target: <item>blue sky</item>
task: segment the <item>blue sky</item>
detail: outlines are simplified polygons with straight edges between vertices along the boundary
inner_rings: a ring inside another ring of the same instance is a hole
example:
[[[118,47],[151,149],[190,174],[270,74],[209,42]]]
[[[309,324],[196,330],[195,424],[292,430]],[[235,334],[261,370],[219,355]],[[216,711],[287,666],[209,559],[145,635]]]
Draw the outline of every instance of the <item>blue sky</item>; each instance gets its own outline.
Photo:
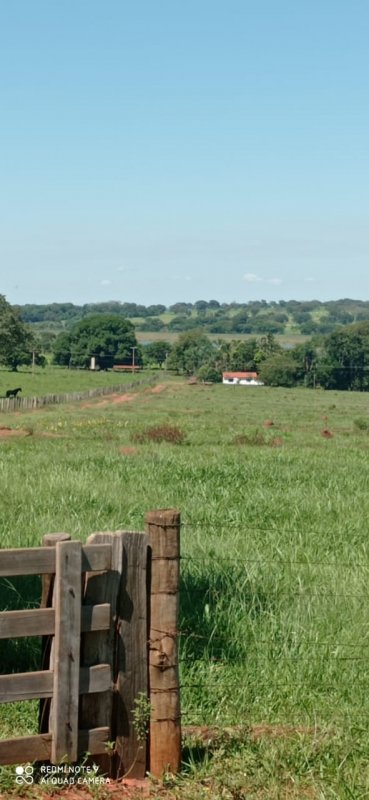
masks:
[[[148,304],[216,298],[221,301],[358,298],[369,300],[369,5],[365,0],[106,0],[4,0],[0,5],[0,255],[1,273],[0,290],[11,303],[130,301]]]

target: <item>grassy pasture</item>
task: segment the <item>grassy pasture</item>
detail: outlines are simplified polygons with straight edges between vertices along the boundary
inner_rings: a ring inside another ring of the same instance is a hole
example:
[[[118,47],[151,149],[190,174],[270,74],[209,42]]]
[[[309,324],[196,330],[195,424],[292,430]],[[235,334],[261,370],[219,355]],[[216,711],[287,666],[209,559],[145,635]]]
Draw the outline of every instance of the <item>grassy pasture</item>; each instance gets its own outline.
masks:
[[[28,431],[28,437],[0,437],[1,541],[2,547],[39,545],[43,533],[62,530],[84,540],[91,531],[122,528],[142,529],[146,510],[175,505],[182,513],[181,667],[184,725],[207,725],[223,731],[213,749],[197,745],[188,751],[187,777],[175,790],[187,797],[205,797],[197,778],[206,776],[213,788],[211,797],[257,798],[302,797],[359,799],[369,796],[368,740],[369,716],[369,545],[366,527],[369,514],[369,410],[367,394],[283,389],[188,385],[185,381],[164,376],[156,388],[139,386],[126,399],[113,398],[1,416],[0,424]],[[0,707],[0,736],[33,731],[36,723],[36,703]],[[0,604],[3,609],[38,604],[38,580],[24,579],[0,582]],[[24,669],[38,654],[33,640],[6,644],[1,660],[3,672]],[[177,425],[187,436],[181,445],[136,442],[137,435],[153,425]],[[202,753],[202,766],[195,760]]]
[[[117,385],[131,382],[149,374],[147,370],[143,375],[139,373],[134,374],[109,371],[96,371],[63,368],[54,366],[48,366],[44,368],[35,367],[33,371],[30,367],[20,367],[16,373],[0,368],[0,397],[5,396],[6,390],[21,386],[23,392],[18,396],[42,396],[48,394],[57,394],[88,390],[98,387]]]

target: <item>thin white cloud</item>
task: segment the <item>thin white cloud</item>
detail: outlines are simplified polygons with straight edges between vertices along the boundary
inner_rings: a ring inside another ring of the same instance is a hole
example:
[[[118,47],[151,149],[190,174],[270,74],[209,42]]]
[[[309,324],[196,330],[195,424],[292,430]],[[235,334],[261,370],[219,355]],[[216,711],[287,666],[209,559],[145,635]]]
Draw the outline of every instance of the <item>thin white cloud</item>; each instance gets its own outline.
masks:
[[[105,280],[101,280],[101,286],[108,286],[112,284],[112,281],[111,280],[107,280],[103,279]]]
[[[247,273],[243,275],[244,279],[247,283],[263,282],[263,278],[253,273]]]
[[[282,279],[276,277],[270,278],[265,278],[256,274],[252,273],[246,273],[243,277],[244,281],[248,283],[261,283],[275,285],[279,285],[282,283]]]

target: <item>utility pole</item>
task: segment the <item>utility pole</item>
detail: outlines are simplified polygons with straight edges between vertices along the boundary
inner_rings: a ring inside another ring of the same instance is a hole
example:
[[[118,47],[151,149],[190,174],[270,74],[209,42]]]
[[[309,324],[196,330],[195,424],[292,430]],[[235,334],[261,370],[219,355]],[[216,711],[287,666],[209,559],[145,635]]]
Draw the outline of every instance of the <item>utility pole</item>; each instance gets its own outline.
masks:
[[[130,348],[132,351],[132,372],[136,371],[135,370],[135,352],[137,348],[137,346],[133,346]]]

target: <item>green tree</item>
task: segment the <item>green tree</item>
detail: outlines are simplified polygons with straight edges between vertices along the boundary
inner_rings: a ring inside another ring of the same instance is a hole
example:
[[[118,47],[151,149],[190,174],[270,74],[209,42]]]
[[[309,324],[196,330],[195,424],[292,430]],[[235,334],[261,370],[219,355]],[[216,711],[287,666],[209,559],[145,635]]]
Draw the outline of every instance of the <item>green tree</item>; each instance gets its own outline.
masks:
[[[165,362],[171,351],[172,346],[169,342],[164,340],[159,341],[151,342],[144,347],[144,355],[146,360],[150,363],[158,364],[161,369]]]
[[[272,386],[277,386],[292,387],[303,382],[304,376],[304,371],[303,364],[295,359],[291,351],[271,355],[261,362],[259,374],[261,380],[266,384]]]
[[[255,352],[254,356],[254,360],[257,367],[265,360],[270,357],[283,352],[282,348],[275,339],[274,335],[270,333],[266,334],[268,335],[262,337],[258,342],[258,346]]]
[[[213,364],[216,352],[209,338],[200,331],[196,330],[191,331],[180,334],[177,341],[173,346],[171,353],[168,359],[168,367],[177,371],[189,374],[196,373],[199,368],[206,364]]]
[[[137,324],[137,329],[141,331],[149,331],[153,332],[162,330],[165,327],[165,323],[158,317],[145,317],[142,322]]]
[[[32,355],[35,345],[35,341],[33,335],[30,330],[22,321],[19,315],[19,311],[13,308],[7,301],[3,295],[0,295],[0,363],[9,368],[13,371],[17,371],[18,366],[22,364],[30,364],[32,361]]]
[[[202,365],[197,371],[196,376],[202,381],[207,382],[218,383],[222,381],[222,372],[210,363]]]
[[[256,370],[256,366],[255,355],[258,350],[258,343],[256,338],[251,338],[244,341],[236,340],[232,342],[229,362],[227,368],[236,371],[251,371]]]
[[[369,321],[350,325],[333,332],[324,339],[322,353],[317,366],[317,379],[325,388],[347,390],[369,390]]]
[[[55,341],[53,348],[54,362],[58,364],[85,368],[90,365],[91,356],[96,356],[98,365],[103,369],[111,368],[117,362],[132,364],[132,348],[135,348],[135,364],[142,363],[142,350],[138,347],[133,324],[128,320],[116,314],[100,314],[87,317],[73,325],[69,332],[60,334]]]

